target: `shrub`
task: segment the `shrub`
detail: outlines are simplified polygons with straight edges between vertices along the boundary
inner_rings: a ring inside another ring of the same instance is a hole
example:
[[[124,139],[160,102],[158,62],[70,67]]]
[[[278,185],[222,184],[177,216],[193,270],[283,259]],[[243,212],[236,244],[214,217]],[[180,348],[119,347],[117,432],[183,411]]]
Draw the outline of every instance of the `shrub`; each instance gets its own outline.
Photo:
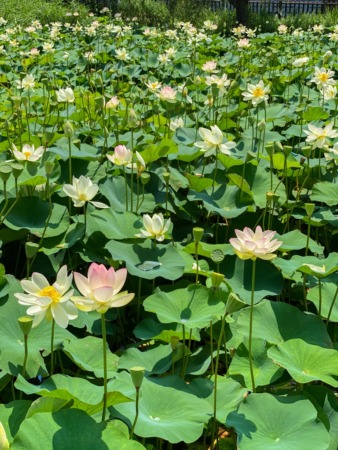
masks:
[[[42,0],[25,0],[24,2],[21,0],[1,0],[0,5],[0,15],[10,22],[14,22],[23,25],[29,24],[34,20],[38,20],[43,24],[51,22],[59,21],[63,22],[68,21],[73,18],[66,17],[66,12],[78,12],[79,14],[78,19],[85,18],[88,14],[88,10],[85,6],[73,1],[66,6],[62,0],[54,0],[50,1]]]
[[[119,7],[120,12],[124,18],[128,18],[137,17],[139,22],[144,25],[155,26],[166,26],[170,21],[170,16],[169,11],[167,7],[164,2],[153,0],[121,0]]]

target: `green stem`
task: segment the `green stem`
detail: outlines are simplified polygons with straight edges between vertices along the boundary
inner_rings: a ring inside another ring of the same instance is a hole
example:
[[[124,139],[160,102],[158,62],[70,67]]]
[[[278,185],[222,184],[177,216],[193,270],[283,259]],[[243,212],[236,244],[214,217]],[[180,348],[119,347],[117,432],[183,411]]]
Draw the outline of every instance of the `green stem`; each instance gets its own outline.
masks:
[[[102,422],[104,422],[105,421],[107,405],[107,353],[106,330],[105,319],[105,315],[103,312],[101,315],[102,332],[103,348],[103,358],[104,380],[104,386],[103,403],[102,418]]]
[[[56,320],[52,319],[51,337],[51,356],[50,371],[50,375],[52,376],[54,372],[54,337],[55,325],[55,321]]]
[[[28,356],[28,335],[25,334],[24,337],[24,360],[23,362],[22,375],[24,379],[26,376],[26,368]]]
[[[331,304],[330,307],[327,318],[326,323],[326,328],[328,328],[329,320],[330,319],[333,308],[338,294],[338,287],[337,287]]]
[[[252,390],[255,394],[256,391],[254,375],[253,367],[252,350],[252,346],[253,324],[253,318],[254,296],[255,290],[256,268],[256,259],[253,260],[252,271],[252,283],[251,294],[250,311],[249,332],[249,363],[251,382],[252,386]]]
[[[138,419],[139,413],[139,398],[140,388],[137,388],[136,386],[136,393],[135,410],[135,416],[133,424],[131,429],[130,436],[130,441],[133,437],[133,436],[136,424]]]
[[[221,343],[223,338],[225,326],[225,322],[226,314],[222,317],[221,324],[221,329],[217,345],[217,351],[215,365],[215,376],[214,387],[213,392],[214,390],[213,407],[213,413],[214,411],[213,418],[212,433],[210,450],[213,450],[215,444],[216,426],[217,418],[216,420],[217,404],[217,387],[218,373],[219,363],[220,351]]]

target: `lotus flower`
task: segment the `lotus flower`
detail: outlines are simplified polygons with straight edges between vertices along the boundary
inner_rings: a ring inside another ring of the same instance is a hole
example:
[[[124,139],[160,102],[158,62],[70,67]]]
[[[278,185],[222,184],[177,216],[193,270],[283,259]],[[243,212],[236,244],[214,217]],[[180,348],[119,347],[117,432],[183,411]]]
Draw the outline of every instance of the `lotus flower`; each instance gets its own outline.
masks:
[[[99,188],[95,183],[94,185],[90,178],[81,175],[79,179],[73,177],[73,184],[65,184],[63,187],[63,191],[71,198],[73,202],[75,207],[80,207],[84,206],[86,202],[92,203],[95,207],[102,208],[108,208],[108,206],[100,202],[93,202],[92,199],[98,192]]]
[[[49,321],[53,318],[60,327],[65,328],[68,326],[69,320],[75,319],[78,315],[77,309],[70,300],[74,290],[70,289],[72,281],[72,275],[67,276],[67,266],[63,266],[58,272],[55,283],[50,285],[45,276],[39,273],[33,273],[30,280],[22,280],[21,285],[26,293],[16,293],[15,297],[19,300],[19,304],[29,306],[27,310],[27,315],[34,316],[33,323],[34,328],[46,317]]]
[[[88,277],[74,271],[74,278],[76,285],[82,296],[73,296],[72,300],[78,308],[83,311],[97,311],[102,315],[110,308],[123,306],[127,304],[133,299],[135,294],[130,294],[126,291],[120,292],[126,280],[127,274],[127,269],[122,269],[115,271],[112,267],[108,269],[102,264],[92,263],[88,270]]]
[[[138,237],[148,237],[153,238],[160,242],[164,240],[165,234],[168,230],[171,224],[171,220],[169,218],[165,224],[164,218],[162,213],[154,214],[152,218],[147,214],[143,214],[143,223],[145,230],[141,229],[141,234],[135,235]]]
[[[216,154],[217,150],[220,150],[220,152],[228,155],[232,155],[231,154],[230,150],[235,147],[236,147],[236,143],[229,141],[223,144],[223,139],[224,139],[222,131],[215,125],[211,127],[211,131],[203,127],[199,128],[199,133],[203,141],[199,141],[195,143],[195,146],[201,148],[201,151],[205,152],[204,155],[206,157]]]
[[[257,225],[255,232],[247,227],[245,227],[243,231],[235,230],[237,238],[231,238],[229,241],[234,248],[235,253],[242,259],[245,260],[249,259],[256,260],[256,259],[271,260],[277,256],[273,253],[282,245],[282,241],[274,240],[272,239],[276,233],[275,231],[262,231],[261,227]]]

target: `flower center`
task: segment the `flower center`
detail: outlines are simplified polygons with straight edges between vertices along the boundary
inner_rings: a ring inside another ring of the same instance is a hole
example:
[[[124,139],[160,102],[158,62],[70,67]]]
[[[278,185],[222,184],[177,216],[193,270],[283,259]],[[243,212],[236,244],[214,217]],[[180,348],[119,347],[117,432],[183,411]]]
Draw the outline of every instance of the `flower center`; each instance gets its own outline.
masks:
[[[61,297],[60,293],[52,286],[48,286],[42,290],[37,294],[42,297],[50,297],[53,303],[58,303]]]
[[[80,194],[79,193],[78,199],[82,201],[87,201],[88,199],[86,194],[84,193]]]
[[[23,153],[25,156],[27,160],[31,155],[32,153],[29,151],[24,151]]]
[[[322,82],[326,82],[328,79],[328,74],[326,73],[321,73],[319,76],[319,80]]]
[[[262,97],[264,95],[264,91],[262,87],[258,86],[259,87],[255,87],[255,89],[253,91],[252,95],[257,98]]]

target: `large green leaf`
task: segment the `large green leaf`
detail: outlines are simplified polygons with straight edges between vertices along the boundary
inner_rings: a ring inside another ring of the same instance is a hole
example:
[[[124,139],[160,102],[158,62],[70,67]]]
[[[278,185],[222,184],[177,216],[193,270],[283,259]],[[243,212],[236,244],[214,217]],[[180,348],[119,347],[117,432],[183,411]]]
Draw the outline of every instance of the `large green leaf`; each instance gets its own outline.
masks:
[[[97,386],[82,378],[66,376],[68,375],[57,374],[49,378],[41,384],[37,386],[29,383],[20,375],[15,384],[16,388],[28,395],[35,394],[44,397],[52,397],[62,399],[69,401],[73,400],[73,407],[85,411],[87,414],[92,415],[101,410],[103,405],[103,387]],[[130,400],[119,392],[113,391],[109,391],[107,398],[107,406],[122,402],[127,402]]]
[[[185,264],[183,259],[180,254],[172,244],[162,245],[157,245],[155,249],[150,239],[146,239],[143,244],[129,244],[111,240],[107,243],[106,247],[114,259],[125,261],[129,273],[138,277],[148,279],[153,279],[158,277],[162,277],[171,280],[175,280],[181,277],[184,272]],[[146,262],[156,263],[157,264],[153,267]]]
[[[99,231],[104,234],[107,239],[114,239],[118,240],[129,239],[133,239],[142,227],[142,222],[137,215],[130,212],[117,212],[110,209],[104,209],[102,210],[92,212],[87,218],[87,234],[89,235],[97,231]]]
[[[26,315],[26,307],[19,304],[17,299],[14,297],[14,293],[23,291],[20,284],[12,275],[5,276],[9,282],[9,292],[7,296],[2,299],[0,310],[0,320],[2,324],[0,328],[0,369],[15,376],[21,373],[24,357],[24,338],[18,322],[18,318]],[[46,375],[47,371],[44,361],[43,356],[50,354],[51,337],[51,322],[44,320],[38,327],[31,330],[28,340],[28,356],[26,368],[27,375],[31,378],[35,377],[39,374]],[[64,340],[74,338],[72,334],[65,329],[55,326],[54,343],[55,348],[59,348]]]
[[[330,445],[327,450],[336,450],[338,447],[338,400],[335,394],[328,388],[324,386],[306,385],[303,392],[305,396],[309,398],[312,402],[316,408],[318,412],[318,418],[323,422],[329,433],[330,437]]]
[[[31,401],[25,400],[16,400],[6,404],[0,404],[0,421],[3,425],[5,429],[7,437],[10,443],[19,430],[21,423],[25,418],[28,411],[31,405]]]
[[[202,328],[210,324],[210,321],[218,319],[224,314],[225,308],[224,303],[217,299],[212,289],[208,289],[202,286],[192,285],[185,289],[179,289],[168,293],[161,291],[150,296],[144,302],[144,307],[146,311],[150,311],[156,314],[159,320],[163,323],[179,323],[189,328]]]
[[[262,339],[274,344],[278,344],[291,339],[299,338],[310,344],[313,344],[328,348],[332,348],[332,344],[323,321],[316,315],[306,313],[291,305],[285,303],[263,300],[259,305],[255,305],[253,309],[253,333],[256,338]],[[240,342],[249,335],[250,308],[245,308],[236,314],[234,323],[230,324],[233,333]]]
[[[145,378],[141,387],[138,420],[135,429],[135,434],[142,437],[160,437],[172,443],[177,443],[181,441],[188,443],[196,441],[202,434],[204,425],[209,419],[212,412],[212,409],[206,400],[198,398],[194,395],[180,391],[171,387],[165,387],[154,383]],[[122,372],[117,379],[108,383],[128,397],[135,397],[135,388],[128,373]],[[131,403],[129,404],[125,403],[109,408],[111,415],[121,418],[129,424],[133,423],[135,415],[135,404]]]
[[[100,184],[100,193],[104,195],[108,200],[113,210],[117,212],[124,212],[129,209],[130,212],[131,190],[128,184],[127,187],[127,196],[129,204],[128,209],[126,209],[126,195],[125,184],[126,182],[123,177],[112,177],[107,179],[104,183]],[[140,193],[138,196],[134,191],[133,200],[133,211],[137,211],[139,213],[148,212],[152,213],[156,207],[153,195],[147,192],[143,197],[142,192],[142,188],[140,188]],[[135,192],[136,190],[136,181],[135,183]]]
[[[173,360],[173,350],[171,344],[165,345],[160,345],[156,347],[147,349],[146,351],[141,351],[135,348],[131,348],[126,350],[120,358],[118,366],[119,369],[129,369],[135,366],[139,366],[144,367],[146,371],[150,374],[161,374],[166,372],[171,367]]]
[[[92,371],[97,377],[102,378],[103,376],[103,360],[102,351],[103,343],[102,339],[92,336],[88,336],[82,339],[77,339],[65,340],[63,344],[63,350],[75,364],[83,370]],[[112,377],[115,375],[117,368],[119,358],[107,348],[107,365],[108,369],[107,376]]]
[[[275,365],[267,355],[267,347],[266,342],[260,339],[253,339],[252,346],[252,356],[253,372],[256,386],[268,386],[282,376],[283,370]],[[241,344],[236,350],[236,352],[231,362],[228,372],[230,376],[251,390],[252,389],[250,369],[249,358],[249,353],[247,345]]]
[[[287,252],[303,249],[306,247],[307,241],[307,236],[297,229],[296,229],[282,235],[276,234],[275,238],[282,241],[282,245],[279,249],[280,251]],[[321,254],[323,251],[323,246],[319,245],[314,240],[310,238],[309,241],[309,248],[311,252]]]
[[[300,383],[306,383],[318,380],[338,388],[338,350],[323,348],[316,345],[311,345],[300,339],[292,339],[286,342],[280,343],[277,347],[273,347],[268,350],[268,356],[277,364],[283,367],[289,372],[293,379]]]
[[[299,397],[292,397],[288,398],[276,397],[266,393],[260,394],[251,394],[246,401],[239,406],[238,412],[229,415],[227,421],[227,425],[234,427],[238,435],[238,447],[242,450],[308,450],[311,448],[318,450],[327,450],[329,443],[329,436],[324,426],[321,422],[317,422],[317,411],[309,400]]]
[[[70,409],[68,410],[62,410],[52,413],[42,413],[36,414],[32,417],[27,419],[23,422],[17,435],[11,447],[14,450],[25,450],[29,449],[40,450],[54,450],[58,449],[69,450],[81,449],[110,450],[141,450],[145,448],[139,443],[135,441],[130,441],[126,433],[121,431],[112,423],[98,423],[92,418],[82,411],[77,409]]]
[[[310,289],[307,295],[307,299],[314,303],[317,309],[317,311],[321,310],[320,315],[327,319],[330,313],[330,320],[334,322],[338,322],[338,298],[337,285],[334,283],[321,282],[321,289],[318,285]]]
[[[15,230],[26,229],[36,236],[41,237],[44,231],[50,212],[49,203],[42,200],[37,197],[21,197],[14,206],[11,201],[13,207],[8,214],[4,222],[9,228]],[[67,208],[54,202],[52,208],[52,213],[49,219],[46,231],[43,237],[50,237],[57,236],[65,232],[69,226],[69,216]]]
[[[224,218],[229,219],[237,217],[247,209],[247,205],[240,204],[240,190],[237,186],[233,186],[222,184],[221,186],[211,187],[201,192],[189,191],[188,198],[191,201],[201,202],[208,212],[213,213],[217,213]]]
[[[337,205],[338,191],[338,184],[333,183],[328,181],[324,181],[316,183],[313,187],[312,192],[310,197],[312,201],[324,202],[326,205],[333,206]]]
[[[251,300],[252,282],[252,260],[243,260],[237,257],[226,257],[222,265],[222,269],[228,284],[230,285],[232,289],[245,303],[250,304]],[[283,279],[278,269],[275,268],[270,262],[257,259],[256,262],[256,277],[254,291],[254,303],[257,303],[267,296],[275,296],[281,293],[283,285]]]

